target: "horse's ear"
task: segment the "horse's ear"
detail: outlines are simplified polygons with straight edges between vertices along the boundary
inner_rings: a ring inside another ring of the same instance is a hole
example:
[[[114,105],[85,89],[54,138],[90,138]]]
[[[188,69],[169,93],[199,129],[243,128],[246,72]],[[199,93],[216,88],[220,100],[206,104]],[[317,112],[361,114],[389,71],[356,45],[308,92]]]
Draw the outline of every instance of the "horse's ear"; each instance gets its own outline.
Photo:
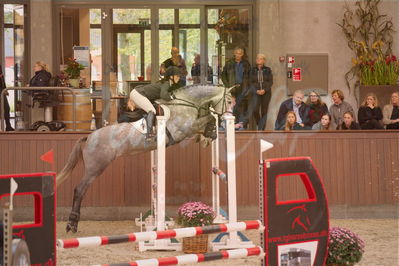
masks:
[[[232,93],[230,92],[236,87],[238,86],[236,85],[233,86],[229,88],[227,88],[226,92],[228,93]]]

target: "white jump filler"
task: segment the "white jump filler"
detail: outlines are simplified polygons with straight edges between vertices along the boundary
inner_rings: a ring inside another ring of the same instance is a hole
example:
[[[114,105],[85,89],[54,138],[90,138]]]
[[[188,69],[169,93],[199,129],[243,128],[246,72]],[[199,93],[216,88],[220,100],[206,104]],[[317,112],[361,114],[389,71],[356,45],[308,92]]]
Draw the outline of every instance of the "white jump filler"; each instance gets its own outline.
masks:
[[[157,150],[151,154],[152,163],[156,163],[151,166],[156,168],[152,170],[152,208],[154,208],[154,215],[155,217],[145,224],[146,231],[161,230],[165,230],[167,225],[165,221],[166,189],[166,176],[165,172],[166,162],[165,164],[166,156],[166,122],[167,120],[165,116],[157,116]],[[169,239],[158,239],[160,240],[144,241],[139,241],[139,251],[154,250],[168,250],[181,251],[182,247],[181,243],[174,243]]]

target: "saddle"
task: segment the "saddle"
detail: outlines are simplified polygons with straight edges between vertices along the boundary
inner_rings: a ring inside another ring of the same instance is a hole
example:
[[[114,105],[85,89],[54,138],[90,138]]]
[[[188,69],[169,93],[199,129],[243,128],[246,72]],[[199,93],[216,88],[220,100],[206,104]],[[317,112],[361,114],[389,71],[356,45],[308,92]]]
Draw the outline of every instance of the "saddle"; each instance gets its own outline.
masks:
[[[147,130],[147,126],[146,121],[144,117],[147,113],[143,110],[141,109],[137,109],[132,112],[125,112],[129,114],[124,118],[121,116],[122,119],[117,120],[119,123],[124,122],[128,122],[132,124],[135,128],[137,130],[142,134],[146,134]],[[156,112],[156,116],[165,116],[167,121],[169,119],[170,115],[170,111],[168,107],[164,105],[160,104],[154,104],[154,105]],[[123,120],[125,121],[119,121],[119,120],[128,119],[129,121]]]
[[[126,111],[121,114],[118,118],[118,123],[122,123],[126,122],[130,123],[135,122],[139,120],[143,119],[146,114],[145,110],[139,109],[138,108],[133,111]],[[164,107],[168,109],[168,113],[170,114],[169,108],[164,105],[156,103],[155,102],[154,107],[156,111],[156,116],[165,116]],[[169,114],[167,117],[169,118]]]

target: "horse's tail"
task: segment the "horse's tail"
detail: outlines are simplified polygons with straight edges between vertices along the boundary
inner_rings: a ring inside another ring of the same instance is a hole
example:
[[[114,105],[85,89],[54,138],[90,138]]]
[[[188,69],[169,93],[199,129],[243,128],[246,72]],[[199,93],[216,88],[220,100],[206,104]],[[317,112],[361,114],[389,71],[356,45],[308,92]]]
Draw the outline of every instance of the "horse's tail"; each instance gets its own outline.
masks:
[[[81,137],[75,144],[70,154],[66,165],[65,166],[57,176],[56,181],[57,186],[58,186],[64,182],[71,174],[73,170],[78,162],[82,157],[82,150],[81,143],[86,141],[88,137]]]

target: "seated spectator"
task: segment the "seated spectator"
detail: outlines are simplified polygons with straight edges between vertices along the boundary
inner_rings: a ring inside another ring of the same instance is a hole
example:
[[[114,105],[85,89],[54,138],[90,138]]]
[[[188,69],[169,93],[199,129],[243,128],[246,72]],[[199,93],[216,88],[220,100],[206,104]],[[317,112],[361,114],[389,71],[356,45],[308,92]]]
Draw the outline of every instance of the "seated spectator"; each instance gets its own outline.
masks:
[[[284,127],[286,120],[287,113],[290,111],[294,111],[295,115],[296,113],[297,122],[303,127],[308,124],[309,118],[309,107],[303,102],[304,94],[301,90],[297,90],[296,92],[295,90],[293,97],[288,99],[281,103],[275,124],[275,129],[278,130]]]
[[[376,95],[373,93],[369,93],[365,98],[358,111],[358,119],[361,129],[383,129],[382,123],[382,119],[383,117],[381,109],[378,105],[378,101]]]
[[[297,122],[296,115],[294,111],[288,111],[285,121],[286,121],[282,128],[279,129],[282,130],[287,131],[298,130],[302,130],[305,128],[298,123]]]
[[[391,97],[391,104],[385,105],[383,109],[383,122],[385,126],[386,124],[386,129],[399,129],[399,92],[394,92]]]
[[[343,122],[343,117],[344,113],[348,112],[354,113],[352,106],[348,103],[344,101],[344,95],[342,91],[340,90],[333,90],[331,94],[333,103],[334,104],[330,106],[329,112],[331,115],[333,124],[338,126],[342,124]]]
[[[322,101],[320,96],[317,92],[313,91],[311,91],[306,102],[306,103],[309,107],[309,120],[308,125],[311,127],[315,124],[319,122],[323,114],[329,113],[328,112],[328,108],[326,104]]]
[[[335,128],[333,124],[332,125],[331,116],[331,115],[327,113],[326,113],[322,115],[320,121],[315,124],[312,126],[312,130],[322,130],[320,131],[329,130],[335,130],[336,126]]]
[[[35,74],[31,79],[29,83],[29,86],[32,87],[45,87],[49,86],[50,81],[51,77],[51,74],[49,73],[47,65],[42,61],[37,61],[34,66],[33,71],[34,69]]]
[[[352,112],[348,111],[344,113],[343,118],[343,122],[339,125],[337,129],[340,130],[359,130],[361,129],[359,125],[359,124],[354,121],[354,116]]]

